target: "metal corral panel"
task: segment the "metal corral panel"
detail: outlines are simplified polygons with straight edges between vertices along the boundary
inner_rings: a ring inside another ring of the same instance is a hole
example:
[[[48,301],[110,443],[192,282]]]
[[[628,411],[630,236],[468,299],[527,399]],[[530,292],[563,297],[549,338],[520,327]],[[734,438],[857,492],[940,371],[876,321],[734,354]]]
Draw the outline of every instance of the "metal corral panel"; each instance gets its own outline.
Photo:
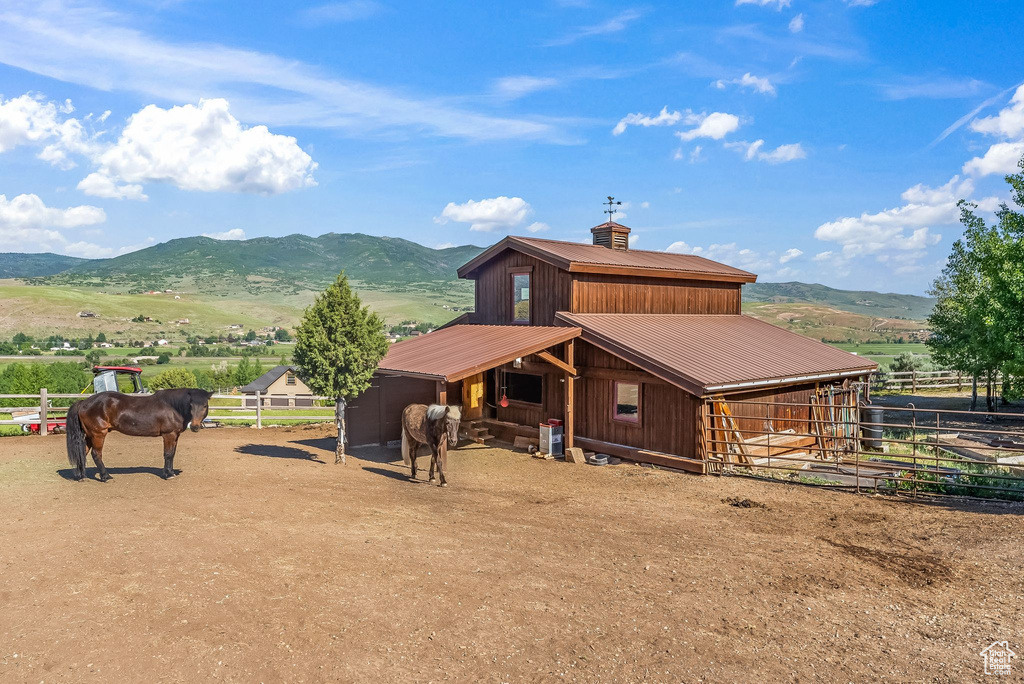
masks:
[[[430,378],[453,382],[562,343],[579,335],[581,330],[573,327],[502,325],[458,325],[437,330],[420,337],[393,344],[378,367],[379,372]]]
[[[560,312],[556,318],[583,329],[582,339],[694,394],[700,395],[727,392],[866,374],[877,370],[877,363],[745,315],[655,314],[571,314]]]

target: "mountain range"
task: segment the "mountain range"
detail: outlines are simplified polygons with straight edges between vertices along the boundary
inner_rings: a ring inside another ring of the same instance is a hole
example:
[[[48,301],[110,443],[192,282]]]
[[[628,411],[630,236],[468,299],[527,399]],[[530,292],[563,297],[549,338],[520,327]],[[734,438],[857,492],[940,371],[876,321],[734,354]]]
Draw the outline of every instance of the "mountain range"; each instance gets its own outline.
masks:
[[[436,250],[408,240],[355,233],[329,233],[316,237],[298,234],[281,237],[261,237],[240,241],[225,241],[204,237],[179,238],[113,258],[88,260],[54,254],[0,253],[0,277],[25,279],[37,284],[79,287],[100,287],[110,291],[134,292],[169,288],[224,296],[235,293],[288,295],[320,290],[343,270],[357,288],[392,292],[415,291],[419,293],[469,291],[470,285],[457,279],[455,269],[485,249],[472,244]],[[787,282],[783,283],[755,283],[744,287],[744,302],[810,303],[874,317],[921,319],[928,317],[935,300],[917,295],[841,290],[818,284]]]

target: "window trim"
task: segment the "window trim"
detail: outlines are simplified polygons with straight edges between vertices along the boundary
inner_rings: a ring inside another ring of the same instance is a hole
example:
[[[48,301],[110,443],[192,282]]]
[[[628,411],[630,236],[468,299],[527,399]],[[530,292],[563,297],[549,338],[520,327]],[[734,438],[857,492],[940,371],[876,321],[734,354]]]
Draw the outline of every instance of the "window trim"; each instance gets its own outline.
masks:
[[[531,325],[533,316],[532,310],[533,306],[532,268],[528,269],[510,269],[508,273],[510,285],[510,303],[511,323],[515,325]],[[516,294],[515,279],[518,276],[526,276],[528,280],[529,299],[527,300],[529,308],[528,316],[526,320],[516,320],[515,308],[516,304],[515,299]]]
[[[639,380],[635,381],[626,379],[615,379],[611,381],[611,390],[610,415],[613,422],[620,425],[634,427],[641,427],[643,418],[642,407],[642,393],[643,383]],[[625,418],[621,418],[617,412],[617,407],[618,387],[620,384],[629,385],[635,385],[637,388],[637,406],[636,419],[632,420]]]
[[[511,370],[503,368],[502,384],[506,389],[506,397],[509,384],[506,377],[509,374],[529,375],[540,378],[541,386],[541,401],[536,403],[513,399],[508,396],[509,405],[524,408],[529,408],[534,409],[539,408],[543,409],[545,402],[546,378],[545,374],[525,371],[518,369]],[[502,388],[498,388],[500,392]]]
[[[297,386],[297,378],[292,371],[287,372],[285,377],[286,381],[286,386]]]

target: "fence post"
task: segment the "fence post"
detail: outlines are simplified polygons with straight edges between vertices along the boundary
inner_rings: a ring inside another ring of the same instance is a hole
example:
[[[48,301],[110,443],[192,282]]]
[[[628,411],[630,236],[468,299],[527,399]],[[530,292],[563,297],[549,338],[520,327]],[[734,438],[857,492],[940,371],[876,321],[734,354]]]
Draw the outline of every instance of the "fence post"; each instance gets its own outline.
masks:
[[[257,429],[262,429],[262,403],[261,392],[257,390],[255,394],[256,400],[256,425]]]
[[[912,377],[912,392],[916,394],[917,390],[917,370],[911,371]]]
[[[962,373],[959,371],[957,371],[957,391],[960,392],[962,391]]]
[[[40,435],[44,436],[48,434],[48,394],[46,388],[41,388],[40,393]]]

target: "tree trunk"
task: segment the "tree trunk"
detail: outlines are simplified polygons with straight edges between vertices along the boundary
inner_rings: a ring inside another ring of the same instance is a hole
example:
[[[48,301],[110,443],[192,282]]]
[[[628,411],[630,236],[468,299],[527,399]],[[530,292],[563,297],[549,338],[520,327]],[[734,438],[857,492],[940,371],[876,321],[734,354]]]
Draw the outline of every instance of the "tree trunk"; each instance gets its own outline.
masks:
[[[341,463],[346,463],[345,445],[347,441],[347,437],[345,427],[345,415],[346,400],[342,397],[336,398],[335,409],[335,420],[338,433],[336,444],[336,464]]]
[[[994,386],[993,371],[987,371],[986,394],[986,402],[987,410],[990,414],[995,411],[994,398]]]
[[[977,375],[972,373],[972,390],[970,410],[972,412],[976,410],[978,395],[978,388]]]

